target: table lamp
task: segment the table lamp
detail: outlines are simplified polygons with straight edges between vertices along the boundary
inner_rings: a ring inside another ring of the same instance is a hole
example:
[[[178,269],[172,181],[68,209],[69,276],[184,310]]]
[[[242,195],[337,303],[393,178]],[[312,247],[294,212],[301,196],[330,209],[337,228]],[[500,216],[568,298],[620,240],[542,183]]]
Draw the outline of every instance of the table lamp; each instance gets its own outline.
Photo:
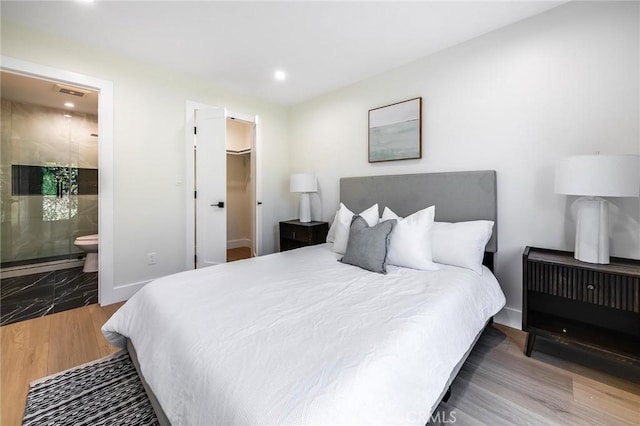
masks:
[[[640,155],[580,155],[566,158],[557,163],[555,179],[555,193],[561,194],[583,196],[578,201],[578,210],[576,228],[575,259],[588,263],[609,264],[609,223],[608,219],[609,207],[607,201],[598,197],[640,197]]]
[[[301,193],[300,206],[300,222],[311,222],[310,213],[310,200],[309,193],[317,192],[317,180],[315,174],[304,173],[299,174],[292,174],[290,180],[290,192]]]

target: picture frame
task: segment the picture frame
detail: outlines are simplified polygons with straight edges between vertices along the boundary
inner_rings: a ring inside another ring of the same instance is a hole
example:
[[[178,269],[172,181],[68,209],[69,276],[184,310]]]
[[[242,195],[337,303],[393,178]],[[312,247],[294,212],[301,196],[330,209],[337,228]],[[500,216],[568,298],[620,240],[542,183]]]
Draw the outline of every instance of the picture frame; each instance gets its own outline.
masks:
[[[369,163],[415,159],[422,159],[422,130],[421,126],[422,108],[422,98],[419,97],[368,110],[368,159]]]

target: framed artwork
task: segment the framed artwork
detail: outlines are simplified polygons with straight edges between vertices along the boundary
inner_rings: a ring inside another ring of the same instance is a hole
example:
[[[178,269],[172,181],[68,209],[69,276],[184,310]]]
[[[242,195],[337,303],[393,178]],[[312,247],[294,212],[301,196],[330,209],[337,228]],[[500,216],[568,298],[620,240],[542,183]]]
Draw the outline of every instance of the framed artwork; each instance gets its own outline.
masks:
[[[369,163],[388,161],[415,159],[420,159],[422,155],[421,126],[421,97],[408,100],[369,110],[368,123],[369,127],[368,146]]]

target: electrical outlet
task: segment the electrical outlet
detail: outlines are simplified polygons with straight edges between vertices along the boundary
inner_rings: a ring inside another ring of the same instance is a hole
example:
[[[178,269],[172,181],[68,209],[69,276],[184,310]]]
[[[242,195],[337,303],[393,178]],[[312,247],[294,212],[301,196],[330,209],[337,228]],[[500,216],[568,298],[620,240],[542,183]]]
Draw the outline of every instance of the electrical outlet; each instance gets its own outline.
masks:
[[[148,265],[154,265],[157,263],[156,254],[155,252],[152,252],[147,254],[148,260]]]

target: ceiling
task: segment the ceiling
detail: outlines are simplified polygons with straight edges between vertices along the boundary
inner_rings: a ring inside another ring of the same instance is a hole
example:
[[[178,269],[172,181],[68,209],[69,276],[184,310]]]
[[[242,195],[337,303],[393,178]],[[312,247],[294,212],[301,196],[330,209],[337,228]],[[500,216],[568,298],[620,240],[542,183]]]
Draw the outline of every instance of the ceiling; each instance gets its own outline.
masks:
[[[121,1],[99,0],[93,3],[77,1],[4,1],[0,3],[2,19],[72,39],[79,43],[120,54],[208,81],[241,94],[251,95],[284,105],[292,105],[406,64],[435,52],[556,7],[567,1],[483,1],[341,2],[333,1],[319,2],[297,1],[281,2],[147,1]],[[277,68],[287,72],[286,81],[277,81],[272,77]]]
[[[59,93],[54,82],[16,74],[5,72],[0,72],[0,91],[3,99],[24,103],[39,105],[69,111],[70,113],[77,112],[94,114],[98,114],[98,94],[94,91],[88,93],[81,97],[67,94]],[[64,102],[73,102],[74,108],[65,107]],[[64,87],[72,87],[66,83]]]

